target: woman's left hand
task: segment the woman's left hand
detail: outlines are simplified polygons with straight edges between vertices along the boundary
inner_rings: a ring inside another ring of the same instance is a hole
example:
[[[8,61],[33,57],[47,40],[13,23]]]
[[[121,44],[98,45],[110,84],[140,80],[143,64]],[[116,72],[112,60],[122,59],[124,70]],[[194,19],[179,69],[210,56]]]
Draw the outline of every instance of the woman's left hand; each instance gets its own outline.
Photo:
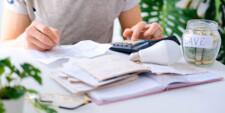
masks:
[[[163,30],[161,26],[158,23],[146,24],[146,22],[142,21],[140,22],[131,28],[128,28],[124,30],[123,35],[125,37],[132,40],[132,41],[136,41],[138,39],[151,40],[155,40],[160,39],[164,37],[162,34]]]

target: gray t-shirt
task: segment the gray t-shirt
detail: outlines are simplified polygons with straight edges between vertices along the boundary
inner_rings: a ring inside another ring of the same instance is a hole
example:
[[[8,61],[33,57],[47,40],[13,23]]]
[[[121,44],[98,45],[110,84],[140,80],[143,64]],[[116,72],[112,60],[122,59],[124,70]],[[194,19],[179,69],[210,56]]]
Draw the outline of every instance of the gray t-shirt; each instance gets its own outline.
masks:
[[[126,11],[132,8],[138,4],[140,0],[5,0],[7,8],[18,13],[23,14],[29,15],[31,22],[37,19],[32,10],[32,7],[36,8],[37,12],[38,12],[45,22],[45,24],[51,27],[56,28],[60,30],[60,38],[61,36],[60,43],[63,44],[73,44],[78,42],[82,40],[91,40],[96,41],[102,43],[107,43],[111,42],[112,35],[113,29],[113,25],[114,19],[118,17],[122,11]]]

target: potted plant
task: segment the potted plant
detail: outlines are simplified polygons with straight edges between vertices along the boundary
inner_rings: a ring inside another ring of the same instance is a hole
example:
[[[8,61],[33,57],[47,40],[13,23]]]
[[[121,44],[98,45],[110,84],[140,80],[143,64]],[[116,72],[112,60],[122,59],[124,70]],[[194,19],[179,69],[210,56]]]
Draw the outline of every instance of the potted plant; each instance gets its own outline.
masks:
[[[33,78],[36,81],[41,85],[42,84],[42,80],[40,76],[41,71],[30,64],[27,63],[21,64],[19,68],[18,68],[11,63],[9,58],[4,58],[6,59],[0,60],[0,113],[22,113],[23,111],[24,96],[30,93],[33,94],[37,94],[37,91],[36,91],[32,89],[28,89],[21,84],[22,80],[29,77]],[[30,102],[34,105],[34,107],[41,109],[48,113],[56,113],[56,111],[48,106],[42,103],[36,99]]]

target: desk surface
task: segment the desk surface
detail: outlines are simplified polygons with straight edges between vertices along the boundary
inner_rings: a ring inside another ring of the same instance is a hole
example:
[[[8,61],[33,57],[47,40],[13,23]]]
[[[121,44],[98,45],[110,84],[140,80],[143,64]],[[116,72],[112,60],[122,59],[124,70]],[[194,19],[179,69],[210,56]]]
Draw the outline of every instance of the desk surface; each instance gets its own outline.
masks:
[[[74,110],[70,110],[56,109],[60,113],[75,113],[73,112],[82,113],[122,113],[120,112],[127,113],[225,113],[225,80],[216,82],[188,87],[171,90],[166,92],[137,98],[110,104],[98,106],[93,103],[84,106],[78,109]],[[47,67],[38,63],[34,63],[42,69],[43,73],[42,78],[43,76],[43,86],[39,86],[35,81],[27,79],[24,83],[30,88],[36,89],[40,92],[43,93],[58,92],[66,95],[70,95],[74,97],[78,96],[72,94],[65,89],[48,76],[47,73],[54,68],[45,68]],[[209,67],[205,67],[208,71],[214,74],[224,77],[225,73],[225,66],[222,64],[216,61],[213,65]],[[36,113],[32,106],[29,102],[25,102],[24,109],[24,113]],[[21,57],[27,60],[29,58]]]

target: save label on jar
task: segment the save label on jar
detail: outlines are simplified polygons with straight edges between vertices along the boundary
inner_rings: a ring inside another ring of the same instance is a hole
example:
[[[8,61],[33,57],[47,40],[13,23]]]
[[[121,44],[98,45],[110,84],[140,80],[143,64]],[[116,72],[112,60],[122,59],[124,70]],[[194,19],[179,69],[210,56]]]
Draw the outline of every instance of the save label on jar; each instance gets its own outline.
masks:
[[[213,46],[213,36],[202,35],[190,34],[184,34],[183,39],[183,46],[186,47],[191,47],[204,48],[211,49]]]

